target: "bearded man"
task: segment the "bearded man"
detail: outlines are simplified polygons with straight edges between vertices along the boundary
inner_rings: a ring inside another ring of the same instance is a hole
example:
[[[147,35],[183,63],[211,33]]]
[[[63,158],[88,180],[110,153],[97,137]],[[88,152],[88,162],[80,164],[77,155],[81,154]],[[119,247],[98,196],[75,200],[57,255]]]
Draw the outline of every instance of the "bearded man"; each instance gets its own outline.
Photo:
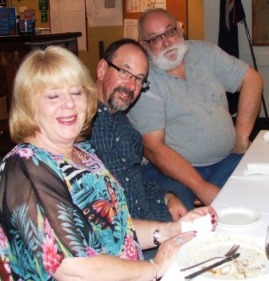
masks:
[[[99,101],[98,109],[89,138],[92,145],[106,166],[121,184],[124,188],[129,210],[133,218],[162,221],[176,221],[182,216],[186,214],[187,210],[177,197],[168,190],[164,190],[153,181],[146,181],[142,178],[141,169],[141,162],[143,155],[143,140],[141,134],[133,128],[128,119],[125,112],[137,98],[140,94],[142,90],[148,87],[147,77],[148,71],[148,62],[147,55],[139,43],[135,40],[126,38],[111,43],[105,51],[97,66],[97,79],[96,84]]]
[[[148,10],[142,14],[138,21],[139,41],[147,53],[150,61],[148,80],[150,84],[149,89],[142,94],[129,113],[128,116],[133,126],[143,135],[145,163],[142,167],[142,174],[144,178],[157,181],[164,190],[170,189],[178,196],[188,209],[192,209],[195,198],[199,198],[203,204],[210,205],[235,168],[250,144],[249,137],[251,133],[260,108],[263,81],[260,75],[251,67],[244,62],[222,51],[219,47],[207,42],[202,41],[184,40],[183,32],[174,16],[164,9],[157,8]],[[240,92],[237,118],[235,125],[229,112],[226,92]]]

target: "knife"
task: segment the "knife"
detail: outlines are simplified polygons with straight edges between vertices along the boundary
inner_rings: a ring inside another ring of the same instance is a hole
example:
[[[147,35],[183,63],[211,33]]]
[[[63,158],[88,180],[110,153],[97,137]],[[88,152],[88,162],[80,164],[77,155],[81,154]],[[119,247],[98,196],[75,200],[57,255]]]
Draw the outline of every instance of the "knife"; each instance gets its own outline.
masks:
[[[212,264],[197,271],[189,275],[185,276],[185,280],[188,281],[199,275],[203,273],[220,265],[235,259],[239,257],[240,255],[240,253],[237,253],[233,255],[222,260]]]

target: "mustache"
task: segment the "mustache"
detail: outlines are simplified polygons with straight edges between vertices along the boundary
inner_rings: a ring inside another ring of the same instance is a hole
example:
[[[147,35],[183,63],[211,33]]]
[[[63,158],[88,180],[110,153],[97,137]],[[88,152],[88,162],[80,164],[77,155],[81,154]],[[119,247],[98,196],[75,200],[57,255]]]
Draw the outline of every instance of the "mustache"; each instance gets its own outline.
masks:
[[[169,46],[167,47],[159,54],[163,56],[164,55],[170,51],[175,50],[175,47],[173,46]]]
[[[125,87],[121,86],[114,88],[113,93],[114,94],[117,92],[125,93],[126,94],[130,97],[133,98],[134,96],[134,92],[130,90]]]
[[[169,46],[163,50],[157,55],[155,55],[152,53],[148,54],[150,55],[150,60],[156,65],[165,71],[170,70],[178,66],[183,60],[185,56],[189,49],[184,40],[182,43],[176,43],[172,46]],[[177,57],[174,61],[169,60],[166,56],[170,50],[174,50]]]

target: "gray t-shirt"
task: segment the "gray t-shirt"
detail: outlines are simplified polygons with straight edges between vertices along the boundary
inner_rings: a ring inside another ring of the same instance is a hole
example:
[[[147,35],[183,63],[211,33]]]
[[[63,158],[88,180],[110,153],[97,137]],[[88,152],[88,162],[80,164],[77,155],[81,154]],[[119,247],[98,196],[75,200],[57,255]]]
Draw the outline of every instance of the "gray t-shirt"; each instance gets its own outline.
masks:
[[[231,116],[228,110],[228,105],[226,96],[226,92],[235,92],[240,86],[249,66],[245,63],[223,52],[219,47],[207,42],[201,41],[187,41],[189,50],[185,57],[185,80],[170,75],[151,64],[149,73],[150,89],[141,95],[138,101],[130,111],[128,117],[135,128],[143,134],[161,129],[165,129],[165,143],[175,150],[188,160],[194,166],[205,166],[213,164],[220,161],[230,154],[235,142],[235,130]]]

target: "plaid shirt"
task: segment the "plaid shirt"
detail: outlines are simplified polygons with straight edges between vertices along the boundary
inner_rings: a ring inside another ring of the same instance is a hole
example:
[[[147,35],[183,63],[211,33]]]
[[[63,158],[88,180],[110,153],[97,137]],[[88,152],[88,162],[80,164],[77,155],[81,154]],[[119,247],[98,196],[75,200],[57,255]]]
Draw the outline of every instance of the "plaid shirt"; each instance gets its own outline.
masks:
[[[155,182],[146,182],[142,179],[141,172],[141,162],[143,155],[143,140],[141,134],[133,128],[125,114],[121,112],[111,114],[106,106],[100,102],[97,114],[95,119],[90,137],[90,141],[97,153],[108,169],[116,178],[124,188],[129,210],[133,218],[147,219],[163,221],[172,220],[164,201],[165,192]]]

